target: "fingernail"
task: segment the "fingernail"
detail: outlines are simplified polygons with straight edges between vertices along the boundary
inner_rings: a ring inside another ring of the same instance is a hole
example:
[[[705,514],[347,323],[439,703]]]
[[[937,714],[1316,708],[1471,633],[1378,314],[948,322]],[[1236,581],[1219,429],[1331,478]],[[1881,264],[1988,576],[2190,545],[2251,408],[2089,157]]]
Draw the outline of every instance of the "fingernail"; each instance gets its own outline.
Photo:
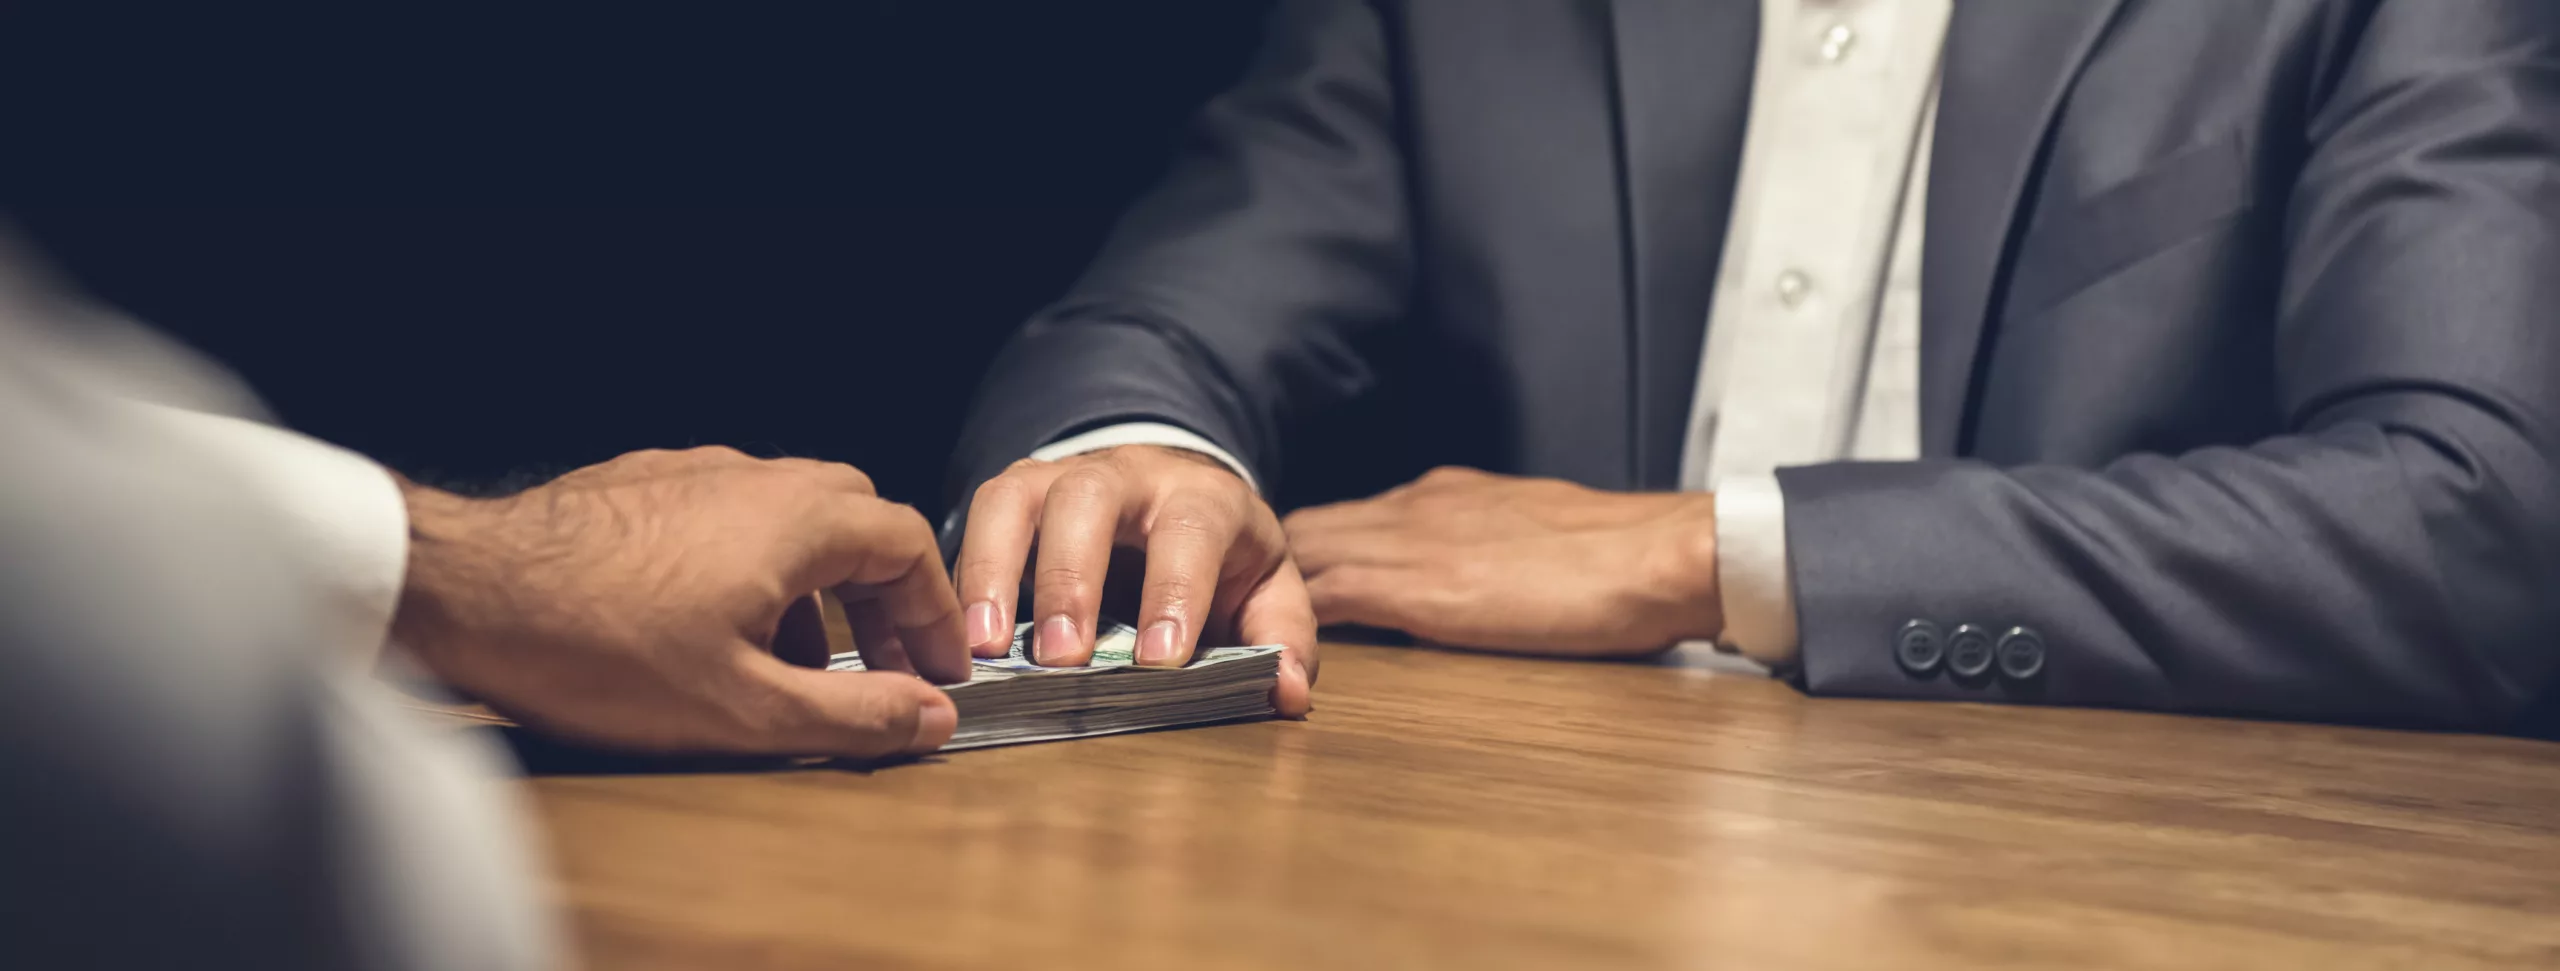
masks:
[[[919,753],[935,751],[948,742],[956,730],[956,708],[947,704],[924,705],[919,711],[914,734],[908,747],[909,751]]]
[[[998,613],[993,602],[981,601],[970,605],[965,614],[965,633],[972,650],[992,644],[997,635]]]
[[[1168,662],[1174,658],[1176,649],[1177,626],[1173,621],[1165,620],[1150,626],[1138,640],[1136,659],[1139,664],[1146,665]]]
[[[1040,626],[1034,647],[1035,662],[1045,666],[1059,664],[1075,653],[1077,646],[1077,631],[1075,623],[1063,614],[1048,619]]]

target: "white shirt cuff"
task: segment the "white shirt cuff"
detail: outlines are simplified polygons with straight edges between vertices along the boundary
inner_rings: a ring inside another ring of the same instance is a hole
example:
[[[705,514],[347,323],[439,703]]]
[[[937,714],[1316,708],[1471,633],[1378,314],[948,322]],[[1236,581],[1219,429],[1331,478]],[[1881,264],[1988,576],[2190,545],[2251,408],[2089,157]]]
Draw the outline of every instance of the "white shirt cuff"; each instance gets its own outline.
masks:
[[[1181,427],[1155,422],[1127,422],[1100,427],[1050,443],[1033,451],[1029,457],[1043,461],[1054,461],[1075,455],[1126,445],[1147,445],[1185,449],[1207,455],[1228,467],[1258,492],[1258,483],[1247,467],[1230,453],[1204,437]]]
[[[1719,642],[1761,664],[1773,667],[1793,661],[1798,653],[1798,628],[1787,552],[1783,493],[1774,475],[1730,477],[1719,482],[1716,494],[1716,567],[1725,623]]]
[[[405,501],[391,473],[357,453],[282,429],[243,419],[147,404],[144,413],[230,471],[275,505],[287,532],[278,543],[307,589],[323,591],[322,642],[346,647],[353,660],[369,668],[385,641],[405,578],[409,536]]]

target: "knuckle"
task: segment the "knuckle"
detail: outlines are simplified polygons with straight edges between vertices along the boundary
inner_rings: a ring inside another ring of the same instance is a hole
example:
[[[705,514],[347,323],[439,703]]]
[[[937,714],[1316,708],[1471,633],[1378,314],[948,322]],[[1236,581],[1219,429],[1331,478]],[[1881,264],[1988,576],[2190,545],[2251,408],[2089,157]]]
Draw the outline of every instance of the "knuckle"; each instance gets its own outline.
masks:
[[[1035,586],[1039,590],[1071,594],[1081,591],[1085,585],[1088,573],[1080,564],[1043,564],[1036,569],[1034,578]]]
[[[1190,567],[1176,567],[1161,571],[1157,576],[1151,578],[1150,586],[1154,595],[1149,599],[1174,604],[1187,603],[1195,597],[1200,587],[1199,576]]]
[[[996,508],[1017,505],[1028,498],[1028,490],[1022,479],[1006,475],[990,479],[980,484],[973,494],[972,508]]]
[[[873,495],[873,486],[868,474],[849,464],[799,457],[782,457],[758,461],[762,466],[799,475],[832,489]]]
[[[1008,464],[1000,475],[1008,475],[1052,465],[1048,460],[1026,457],[1014,461]]]
[[[1185,603],[1215,591],[1218,564],[1183,563],[1164,563],[1155,567],[1146,578],[1147,599],[1152,602]]]
[[[1249,526],[1272,538],[1279,538],[1282,533],[1282,520],[1278,512],[1257,497],[1244,502],[1239,518]]]
[[[833,500],[853,529],[865,530],[872,538],[872,552],[877,559],[885,560],[893,556],[905,556],[916,546],[935,546],[935,533],[927,519],[913,506],[868,497],[847,503],[841,498]]]
[[[934,532],[931,522],[922,511],[912,504],[883,501],[886,508],[885,513],[891,520],[893,529],[899,532],[931,537]]]
[[[779,686],[740,679],[726,690],[711,693],[707,699],[718,709],[720,720],[742,747],[756,747],[790,735],[796,728],[822,720],[825,712],[808,698]]]
[[[918,718],[914,705],[884,698],[873,698],[842,715],[835,726],[842,736],[841,746],[850,753],[866,756],[884,754],[901,749],[914,734]]]
[[[867,473],[852,465],[841,463],[821,463],[821,472],[841,488],[867,495],[876,495],[876,486],[873,479]]]
[[[1258,495],[1245,491],[1231,496],[1230,516],[1238,523],[1259,523],[1275,529],[1280,521],[1277,512]]]
[[[996,554],[984,553],[966,553],[959,558],[956,569],[960,590],[981,590],[982,595],[995,596],[1001,593],[1008,595],[1013,588],[1011,584],[1001,584],[995,578],[1010,574],[1018,579],[1019,573],[1009,573],[1010,568],[1018,568],[1020,563]]]
[[[1243,495],[1250,494],[1243,482],[1232,473],[1224,469],[1185,464],[1182,468],[1174,471],[1172,482],[1186,492],[1214,498],[1223,505],[1235,505]]]
[[[849,706],[840,719],[844,727],[866,735],[877,735],[903,726],[911,729],[914,712],[911,705],[900,703],[902,699],[883,697],[874,693]]]
[[[1212,513],[1239,521],[1250,507],[1260,502],[1260,498],[1231,473],[1213,469],[1200,469],[1188,475],[1181,493],[1186,499],[1204,506]]]
[[[1062,473],[1050,487],[1049,494],[1051,498],[1087,501],[1098,501],[1115,494],[1119,477],[1110,467],[1088,463],[1078,465]]]
[[[959,589],[977,591],[980,595],[1006,600],[1012,597],[1029,565],[1022,549],[964,548],[954,563],[954,573]]]
[[[1160,584],[1149,600],[1148,606],[1156,611],[1156,616],[1167,618],[1188,618],[1193,613],[1192,606],[1196,601],[1194,590],[1187,582],[1169,580]]]
[[[1306,583],[1305,589],[1313,609],[1320,615],[1326,613],[1339,602],[1343,595],[1342,588],[1343,580],[1338,576],[1339,570],[1320,575]]]
[[[1150,531],[1152,536],[1197,539],[1222,537],[1232,531],[1234,518],[1220,510],[1195,504],[1189,504],[1168,509],[1154,521]]]

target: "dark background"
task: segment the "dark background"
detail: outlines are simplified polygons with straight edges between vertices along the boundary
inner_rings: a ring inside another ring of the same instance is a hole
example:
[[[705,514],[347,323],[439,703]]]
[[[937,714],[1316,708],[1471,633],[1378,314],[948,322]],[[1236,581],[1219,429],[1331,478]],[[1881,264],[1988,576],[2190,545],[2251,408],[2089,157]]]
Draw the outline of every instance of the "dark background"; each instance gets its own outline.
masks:
[[[968,398],[997,342],[1077,274],[1120,208],[1161,174],[1191,112],[1240,73],[1259,33],[1267,0],[979,3],[943,0],[567,9],[410,6],[241,10],[212,5],[132,12],[110,4],[0,3],[0,91],[11,214],[85,288],[238,369],[289,423],[432,482],[481,488],[559,471],[635,448],[709,443],[850,461],[872,473],[886,495],[940,510],[945,462]]]

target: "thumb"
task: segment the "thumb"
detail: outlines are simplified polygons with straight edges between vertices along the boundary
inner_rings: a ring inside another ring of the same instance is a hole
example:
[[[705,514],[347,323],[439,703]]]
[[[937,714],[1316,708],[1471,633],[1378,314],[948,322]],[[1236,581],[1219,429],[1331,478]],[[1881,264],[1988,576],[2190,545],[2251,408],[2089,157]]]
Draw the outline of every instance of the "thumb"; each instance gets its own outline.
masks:
[[[784,699],[783,709],[794,713],[775,727],[784,737],[772,740],[777,748],[803,753],[858,758],[930,753],[949,741],[956,728],[956,709],[947,694],[916,676],[894,672],[833,672],[794,667],[765,655],[751,662],[767,685]]]
[[[1286,649],[1272,695],[1272,705],[1283,718],[1304,718],[1312,709],[1311,691],[1318,671],[1317,622],[1308,587],[1294,562],[1284,561],[1278,570],[1239,605],[1234,623],[1245,644],[1283,644]]]

